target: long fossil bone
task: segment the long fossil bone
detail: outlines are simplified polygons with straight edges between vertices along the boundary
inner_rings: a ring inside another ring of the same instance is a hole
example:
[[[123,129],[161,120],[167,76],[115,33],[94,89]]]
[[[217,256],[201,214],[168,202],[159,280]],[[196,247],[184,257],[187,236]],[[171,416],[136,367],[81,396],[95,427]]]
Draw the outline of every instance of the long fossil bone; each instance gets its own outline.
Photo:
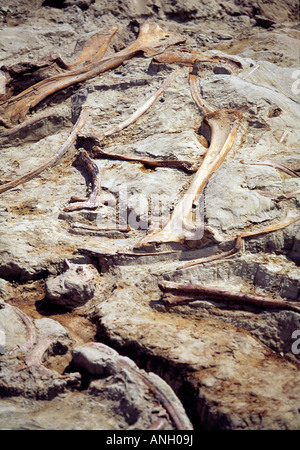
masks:
[[[92,188],[90,196],[87,200],[83,200],[76,197],[71,197],[70,202],[75,203],[75,204],[65,207],[63,211],[73,211],[81,209],[94,209],[98,207],[100,203],[99,198],[101,191],[101,187],[99,170],[96,164],[89,156],[85,150],[81,150],[76,158],[84,165],[91,176],[92,182]]]
[[[254,160],[248,161],[243,160],[239,161],[243,164],[248,165],[265,165],[276,168],[294,177],[300,177],[300,173],[299,175],[295,170],[275,161],[267,160]]]
[[[275,193],[263,191],[259,191],[260,194],[267,197],[272,199],[278,202],[285,200],[287,200],[297,196],[300,195],[300,189],[297,189],[299,190],[284,193],[280,194],[281,193]]]
[[[110,136],[121,131],[138,120],[155,102],[158,98],[172,82],[177,74],[179,69],[172,72],[162,85],[145,103],[126,119],[118,125],[113,126],[99,134],[92,134],[82,133],[83,136],[89,138],[93,138],[99,143],[106,137]]]
[[[94,157],[99,158],[104,158],[116,160],[120,160],[132,162],[137,162],[141,163],[147,167],[153,168],[160,167],[165,167],[174,168],[185,171],[189,173],[193,173],[197,171],[197,167],[196,163],[186,160],[161,160],[149,159],[136,156],[116,154],[117,153],[110,153],[106,152],[98,146],[94,146],[93,151]]]
[[[180,304],[196,300],[211,299],[215,301],[221,301],[231,303],[245,304],[264,308],[279,309],[286,309],[300,312],[300,303],[270,298],[237,291],[199,284],[187,284],[168,281],[161,281],[158,286],[164,291],[163,300],[166,304],[173,305]]]
[[[239,124],[242,118],[242,112],[237,110],[225,110],[223,109],[207,113],[203,107],[204,120],[210,127],[212,135],[210,145],[204,158],[202,164],[195,175],[189,188],[182,198],[176,206],[169,220],[162,230],[154,230],[147,235],[137,244],[138,248],[143,246],[168,242],[182,242],[195,239],[199,235],[197,224],[193,224],[193,215],[195,207],[198,203],[203,190],[213,173],[220,167],[228,153],[232,147]]]
[[[0,111],[0,122],[9,127],[12,124],[23,121],[30,109],[35,106],[43,99],[57,91],[77,83],[85,81],[98,75],[106,71],[117,67],[141,52],[146,56],[150,57],[162,52],[169,46],[180,42],[184,42],[185,38],[175,33],[167,33],[154,22],[148,21],[141,26],[139,35],[136,41],[123,50],[114,54],[115,55],[88,64],[65,73],[59,74],[48,78],[32,86],[8,101]],[[111,39],[117,30],[117,26],[110,29],[109,38]]]
[[[32,179],[39,174],[45,170],[55,165],[58,161],[66,152],[69,148],[74,142],[78,133],[85,124],[86,121],[89,114],[89,107],[83,107],[80,115],[71,133],[67,139],[61,147],[54,153],[50,159],[41,165],[36,169],[10,182],[0,185],[0,194],[4,192],[28,181]]]

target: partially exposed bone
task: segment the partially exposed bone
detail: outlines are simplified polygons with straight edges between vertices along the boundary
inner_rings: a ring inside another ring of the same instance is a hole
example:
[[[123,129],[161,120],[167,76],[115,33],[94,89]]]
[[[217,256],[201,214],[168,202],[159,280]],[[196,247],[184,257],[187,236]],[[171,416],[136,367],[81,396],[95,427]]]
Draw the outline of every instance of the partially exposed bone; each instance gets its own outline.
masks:
[[[172,82],[177,74],[178,73],[178,69],[173,71],[158,90],[139,108],[125,120],[119,124],[114,126],[99,134],[90,134],[84,133],[83,135],[86,137],[92,138],[100,142],[106,137],[119,132],[135,122],[139,118],[153,105],[158,98]]]
[[[209,298],[215,301],[222,301],[230,303],[251,305],[263,308],[292,310],[300,313],[300,302],[293,302],[255,295],[212,286],[208,286],[200,284],[185,284],[168,281],[160,281],[159,286],[162,290],[168,292],[163,294],[163,300],[166,304],[173,305],[199,300],[204,300]]]
[[[195,172],[197,169],[197,165],[191,161],[185,160],[161,160],[149,159],[136,156],[115,154],[106,152],[99,147],[94,145],[93,149],[93,153],[96,158],[104,158],[116,160],[128,161],[137,162],[141,163],[147,167],[153,168],[160,167],[166,167],[173,168],[186,171],[186,172],[191,173]]]
[[[197,265],[217,260],[221,259],[225,259],[229,258],[233,256],[241,250],[242,246],[242,239],[241,241],[242,236],[238,235],[235,241],[234,247],[231,250],[214,255],[208,256],[209,257],[204,257],[188,262],[177,267],[175,270],[180,270],[191,267]]]
[[[78,133],[85,124],[86,121],[89,114],[89,107],[83,107],[80,115],[71,133],[67,139],[61,147],[55,152],[51,158],[36,169],[23,176],[20,177],[10,182],[0,185],[0,193],[4,192],[28,181],[32,179],[39,174],[45,170],[55,165],[62,157],[74,142]]]
[[[176,63],[181,64],[187,66],[192,66],[197,61],[204,62],[221,63],[230,65],[234,69],[242,68],[242,64],[236,59],[223,56],[219,55],[200,55],[194,52],[189,53],[189,52],[176,51],[168,50],[159,55],[154,57],[154,60],[161,63]]]
[[[294,177],[300,177],[300,174],[298,174],[292,169],[282,164],[275,161],[265,160],[256,160],[248,161],[242,160],[240,161],[242,164],[251,165],[265,165],[273,167],[281,170],[290,175]]]
[[[40,339],[33,349],[28,355],[25,359],[27,366],[31,367],[38,367],[42,366],[43,360],[42,361],[43,356],[46,351],[50,346],[57,338],[57,336],[53,335],[49,335]]]
[[[282,193],[284,194],[279,194],[263,191],[259,191],[260,194],[267,197],[279,202],[285,200],[295,197],[298,195],[300,195],[300,188],[299,190],[290,192]]]
[[[1,132],[0,133],[0,137],[6,137],[10,136],[19,131],[24,129],[33,124],[46,118],[52,117],[57,115],[56,111],[52,109],[49,110],[28,119],[20,124],[17,125],[5,131]]]
[[[25,344],[16,346],[16,347],[9,352],[10,354],[18,348],[23,351],[26,352],[36,343],[36,331],[32,321],[31,318],[18,308],[14,306],[14,310],[20,318],[21,318],[25,325],[27,330],[28,336],[27,340]]]
[[[191,67],[190,69],[189,81],[190,83],[190,88],[193,99],[200,110],[201,112],[202,110],[205,115],[212,113],[213,113],[213,109],[207,105],[201,97],[197,86],[197,77],[194,73],[193,69]]]
[[[235,110],[218,110],[211,113],[205,114],[204,121],[210,126],[212,134],[211,142],[203,161],[186,193],[176,206],[169,220],[162,230],[151,232],[147,235],[138,243],[138,247],[151,244],[155,244],[167,242],[183,242],[189,240],[194,240],[198,230],[197,225],[193,223],[193,218],[194,206],[199,203],[199,199],[208,181],[214,172],[220,167],[228,153],[232,147],[238,127],[242,117],[242,112]]]
[[[114,226],[116,227],[110,226],[95,226],[87,224],[76,222],[70,224],[71,228],[76,228],[85,230],[98,231],[116,231],[127,232],[131,231],[131,227],[129,225],[119,226]]]
[[[136,41],[125,49],[110,57],[91,63],[68,72],[50,77],[32,86],[7,102],[0,112],[2,121],[5,125],[23,121],[29,110],[46,97],[62,89],[77,83],[85,81],[98,75],[106,71],[117,67],[133,57],[139,52],[143,52],[145,56],[152,56],[161,52],[169,46],[185,40],[183,37],[175,33],[168,33],[161,29],[156,23],[148,21],[141,26],[139,35]],[[116,27],[111,27],[109,37],[111,40],[117,29]]]
[[[92,188],[90,196],[87,200],[78,199],[77,197],[71,197],[70,202],[75,202],[76,204],[69,206],[64,208],[64,211],[73,211],[81,209],[94,209],[98,207],[100,203],[99,197],[101,192],[101,187],[100,176],[98,167],[95,162],[91,159],[85,150],[81,150],[78,155],[78,160],[85,166],[91,177],[92,181]]]
[[[225,259],[231,257],[240,251],[242,247],[242,238],[252,237],[264,234],[282,229],[286,227],[299,220],[300,220],[300,213],[294,210],[290,210],[282,221],[274,225],[250,232],[244,232],[238,235],[235,239],[235,244],[233,248],[229,251],[207,257],[200,258],[186,263],[176,268],[176,270],[179,270],[191,267],[200,264],[217,260],[221,259]]]

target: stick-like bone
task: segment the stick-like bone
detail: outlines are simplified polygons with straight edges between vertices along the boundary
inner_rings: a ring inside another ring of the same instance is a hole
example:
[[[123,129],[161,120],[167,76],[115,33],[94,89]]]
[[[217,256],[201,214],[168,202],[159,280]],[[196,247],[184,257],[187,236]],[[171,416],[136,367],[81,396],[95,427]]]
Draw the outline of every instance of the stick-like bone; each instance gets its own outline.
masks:
[[[196,61],[203,62],[221,63],[230,65],[234,69],[242,68],[242,64],[237,60],[228,57],[216,55],[201,55],[194,52],[188,53],[190,52],[184,52],[168,50],[159,55],[154,57],[154,60],[161,63],[176,63],[181,64],[187,66],[193,66]]]
[[[242,164],[251,165],[265,165],[273,167],[283,171],[288,174],[294,177],[300,177],[300,174],[298,174],[292,169],[282,164],[275,161],[265,160],[256,160],[248,161],[242,160],[240,161]]]
[[[73,211],[81,209],[94,209],[98,207],[100,203],[99,198],[101,191],[101,187],[100,176],[98,167],[95,162],[91,159],[85,150],[81,150],[78,155],[78,160],[85,166],[91,177],[92,181],[92,188],[91,193],[88,199],[83,201],[75,197],[71,197],[70,202],[76,202],[76,204],[69,206],[65,207],[63,211]]]
[[[27,330],[28,336],[26,343],[22,345],[18,345],[13,349],[9,352],[10,354],[15,350],[19,348],[20,349],[25,352],[27,352],[36,342],[36,331],[31,319],[31,318],[18,308],[14,306],[14,310],[20,318],[21,318],[25,325]]]
[[[235,291],[212,286],[208,286],[200,284],[185,284],[168,281],[160,281],[159,286],[163,291],[167,291],[162,298],[164,302],[170,305],[175,305],[197,300],[203,300],[209,298],[215,301],[224,301],[230,303],[244,304],[273,309],[286,309],[295,311],[300,313],[300,303],[282,300]]]
[[[225,259],[231,257],[240,251],[242,246],[242,238],[252,237],[264,234],[282,229],[299,220],[300,220],[300,214],[296,211],[290,210],[282,221],[274,225],[269,226],[262,229],[250,232],[244,232],[238,235],[235,239],[235,244],[233,248],[229,251],[207,257],[197,259],[186,263],[176,268],[176,270],[179,270],[191,267],[200,264],[220,259]]]
[[[161,160],[149,159],[136,156],[115,154],[106,152],[98,146],[93,146],[93,153],[94,157],[103,158],[133,162],[138,162],[143,164],[147,167],[153,168],[160,167],[164,167],[173,168],[185,171],[189,173],[193,173],[197,171],[197,167],[196,163],[186,160]]]
[[[127,232],[131,231],[131,227],[129,225],[119,226],[114,226],[116,227],[110,226],[95,226],[87,224],[76,222],[70,224],[71,228],[76,228],[85,230],[98,231],[116,231]]]
[[[61,147],[55,152],[51,158],[36,169],[23,176],[20,177],[10,182],[0,185],[0,194],[4,192],[28,181],[32,179],[38,175],[46,169],[51,167],[55,165],[62,157],[74,142],[78,133],[82,128],[85,124],[86,121],[89,114],[89,107],[83,107],[80,115],[70,135]]]
[[[168,33],[161,29],[156,23],[148,21],[141,26],[139,35],[136,41],[125,49],[110,57],[83,66],[68,72],[50,77],[32,86],[6,103],[0,112],[2,120],[7,122],[14,123],[23,121],[29,110],[36,105],[43,99],[57,91],[77,83],[85,81],[98,75],[108,70],[118,67],[126,61],[132,58],[139,52],[143,52],[145,56],[153,56],[163,51],[169,46],[185,40],[183,37],[175,33]],[[117,26],[110,29],[109,38],[111,39],[117,30]]]
[[[193,240],[197,233],[197,226],[193,224],[193,214],[194,206],[199,203],[199,199],[208,181],[214,172],[220,167],[228,153],[232,147],[238,127],[242,117],[242,112],[235,110],[218,110],[214,112],[205,114],[204,121],[208,124],[211,129],[212,135],[211,142],[203,161],[186,193],[176,206],[169,220],[163,229],[158,231],[152,231],[147,235],[138,243],[138,247],[151,244],[156,244],[166,242],[182,242],[186,240]]]
[[[178,69],[173,71],[158,90],[139,108],[125,120],[119,124],[114,126],[99,134],[90,134],[84,133],[83,136],[95,139],[100,143],[104,138],[119,132],[135,122],[153,105],[158,98],[172,82],[177,74],[178,73]]]
[[[282,193],[284,194],[279,194],[263,191],[259,191],[260,194],[267,197],[271,198],[276,201],[278,202],[292,198],[298,196],[296,195],[300,195],[300,188],[299,190],[290,192]]]

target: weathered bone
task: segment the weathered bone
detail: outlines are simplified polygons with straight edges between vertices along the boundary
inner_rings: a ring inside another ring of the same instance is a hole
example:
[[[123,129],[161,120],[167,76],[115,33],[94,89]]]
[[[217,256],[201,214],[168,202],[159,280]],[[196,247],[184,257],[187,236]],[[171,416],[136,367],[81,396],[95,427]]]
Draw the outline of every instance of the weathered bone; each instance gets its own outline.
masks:
[[[21,310],[18,308],[14,306],[14,310],[24,323],[26,327],[27,333],[28,335],[26,343],[22,345],[18,345],[13,349],[9,352],[9,354],[13,353],[16,349],[19,349],[25,352],[26,352],[32,348],[36,342],[36,331],[34,326],[30,317]]]
[[[71,133],[67,139],[61,147],[55,152],[51,158],[36,169],[23,176],[20,177],[10,182],[0,185],[0,194],[4,192],[28,181],[32,179],[39,174],[45,170],[55,165],[62,157],[74,142],[78,133],[85,124],[86,121],[89,114],[89,107],[83,107],[80,115]]]
[[[176,270],[179,270],[191,267],[200,264],[217,260],[221,259],[225,259],[233,256],[241,250],[242,246],[242,238],[252,237],[264,234],[282,229],[286,227],[299,220],[300,220],[300,215],[297,211],[289,210],[286,216],[283,220],[278,223],[262,229],[250,232],[244,232],[238,235],[235,239],[235,243],[233,248],[229,251],[214,255],[197,259],[186,263],[176,268]]]
[[[71,228],[75,228],[80,229],[94,231],[116,231],[127,232],[131,231],[131,227],[128,225],[111,226],[96,226],[82,223],[78,222],[75,222],[70,224]]]
[[[263,191],[259,191],[260,194],[269,198],[271,198],[276,201],[278,202],[292,198],[297,196],[300,195],[300,188],[299,190],[278,194],[270,192]]]
[[[95,162],[91,159],[85,150],[81,150],[77,157],[78,161],[84,165],[89,173],[91,177],[92,181],[92,188],[90,196],[87,200],[83,200],[76,197],[71,197],[70,202],[75,202],[76,204],[69,206],[65,207],[63,211],[73,211],[81,209],[94,209],[98,207],[100,203],[99,197],[101,192],[101,187],[100,176],[98,167]]]
[[[117,153],[110,153],[106,152],[98,146],[93,146],[93,153],[94,157],[99,158],[103,158],[133,162],[137,162],[141,163],[147,167],[153,168],[160,167],[164,167],[173,168],[185,171],[189,173],[193,173],[197,171],[197,164],[187,160],[161,160],[149,159],[136,156],[116,154]]]
[[[56,111],[52,109],[51,109],[47,111],[46,111],[28,119],[21,123],[0,133],[0,137],[7,137],[12,135],[17,132],[26,128],[31,125],[38,122],[38,121],[51,117],[58,115]]]
[[[198,300],[204,300],[208,298],[214,301],[220,301],[237,304],[244,304],[263,308],[278,309],[285,309],[295,311],[300,313],[300,302],[293,302],[255,295],[212,286],[208,286],[200,284],[186,284],[173,282],[164,280],[159,283],[159,287],[164,291],[163,300],[167,305],[173,305],[185,303]]]
[[[300,177],[300,174],[296,173],[296,171],[282,164],[275,161],[265,160],[254,160],[248,161],[242,160],[240,161],[242,164],[251,165],[265,165],[276,168],[283,171],[288,174],[294,177]]]
[[[145,56],[153,56],[164,51],[169,46],[180,42],[184,42],[185,38],[175,33],[167,33],[155,23],[150,21],[145,23],[141,26],[139,36],[135,42],[123,50],[110,57],[94,62],[88,64],[66,73],[56,75],[42,81],[32,86],[7,102],[0,112],[0,120],[4,125],[9,126],[14,123],[23,121],[29,110],[35,106],[43,99],[57,91],[77,83],[85,81],[98,75],[106,71],[117,67],[133,57],[139,52],[143,52]],[[111,27],[109,37],[111,39],[117,30],[117,27]]]
[[[99,134],[94,134],[82,133],[83,136],[89,138],[93,138],[99,143],[106,137],[110,136],[121,131],[138,120],[155,102],[158,98],[172,82],[177,74],[178,73],[178,69],[173,71],[158,90],[139,108],[125,120],[119,124],[114,126]]]
[[[234,69],[242,68],[242,64],[236,59],[223,56],[219,55],[201,55],[194,52],[190,52],[176,51],[168,50],[159,55],[154,57],[154,60],[161,63],[176,63],[181,64],[187,66],[193,66],[196,61],[203,62],[207,62],[227,64]]]
[[[186,193],[176,206],[169,220],[162,230],[154,230],[147,235],[138,243],[138,247],[151,244],[157,244],[167,242],[182,242],[190,240],[194,240],[197,234],[197,225],[193,223],[193,213],[205,186],[212,175],[221,165],[232,147],[239,124],[242,118],[242,112],[237,110],[219,110],[206,114],[202,111],[205,115],[204,120],[209,126],[212,133],[211,142],[203,161]]]

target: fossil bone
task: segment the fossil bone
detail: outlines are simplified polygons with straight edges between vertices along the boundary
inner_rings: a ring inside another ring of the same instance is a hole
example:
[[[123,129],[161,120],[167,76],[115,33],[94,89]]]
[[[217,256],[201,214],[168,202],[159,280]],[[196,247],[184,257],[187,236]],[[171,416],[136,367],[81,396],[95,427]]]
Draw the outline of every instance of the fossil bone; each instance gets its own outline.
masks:
[[[295,177],[299,177],[300,175],[300,174],[297,174],[296,171],[282,164],[275,161],[265,160],[254,160],[248,161],[243,160],[239,161],[243,164],[250,165],[265,165],[276,168],[283,171],[291,176]]]
[[[92,188],[90,196],[87,200],[83,200],[79,198],[75,197],[71,197],[70,202],[74,202],[76,204],[65,207],[63,211],[73,211],[86,208],[87,209],[94,209],[98,207],[100,203],[99,197],[101,192],[101,187],[99,170],[96,164],[89,156],[85,150],[81,150],[77,157],[78,161],[85,166],[91,177],[92,181]]]
[[[70,224],[71,228],[75,228],[80,229],[94,231],[116,231],[127,232],[131,231],[131,229],[129,225],[119,226],[114,226],[116,227],[110,226],[96,226],[82,223],[78,222],[75,222]]]
[[[185,171],[189,173],[194,173],[197,169],[197,165],[191,161],[185,160],[161,160],[149,159],[136,156],[116,154],[106,152],[99,147],[94,145],[93,150],[94,156],[100,158],[104,158],[116,160],[120,160],[132,162],[137,162],[141,163],[147,167],[153,168],[160,167],[165,167],[174,168]]]
[[[27,330],[28,336],[26,343],[22,345],[18,345],[13,349],[9,352],[10,354],[14,352],[18,348],[23,351],[26,352],[32,348],[36,342],[36,331],[34,326],[30,317],[17,307],[13,306],[14,310],[20,318],[21,318],[25,325]]]
[[[237,304],[242,304],[257,306],[262,308],[279,309],[285,309],[295,311],[300,313],[300,303],[260,296],[233,290],[199,284],[187,284],[168,281],[161,281],[158,286],[164,291],[163,300],[166,304],[173,305],[180,304],[192,301],[210,299],[214,301],[220,301]]]
[[[99,142],[101,142],[104,138],[121,131],[127,127],[132,124],[146,112],[154,103],[158,98],[172,82],[177,74],[179,70],[174,70],[169,76],[158,90],[139,108],[125,120],[119,124],[114,126],[99,134],[90,134],[84,133],[83,136],[88,138],[92,138]]]
[[[24,129],[29,126],[39,121],[47,118],[52,117],[57,115],[57,113],[55,110],[51,109],[51,110],[46,111],[28,119],[21,123],[0,133],[0,137],[6,137],[10,136],[19,131]]]
[[[62,146],[54,153],[50,159],[41,165],[36,169],[10,182],[0,185],[0,194],[4,192],[28,181],[32,179],[39,174],[45,170],[55,165],[63,156],[69,148],[74,142],[78,133],[85,124],[86,121],[89,114],[89,107],[83,107],[80,115],[76,123],[73,128],[72,132]]]
[[[283,220],[276,224],[263,228],[263,229],[250,232],[244,232],[240,234],[235,238],[235,242],[234,246],[231,250],[214,255],[197,259],[186,263],[182,265],[177,267],[176,270],[179,270],[191,267],[200,264],[220,259],[225,259],[231,257],[240,251],[242,247],[242,238],[252,237],[264,234],[282,229],[286,227],[299,220],[300,220],[300,215],[297,211],[289,210],[286,216]]]
[[[263,191],[259,191],[260,194],[267,197],[271,198],[276,201],[278,202],[292,198],[297,196],[300,195],[300,189],[295,191],[279,194]]]
[[[98,75],[108,70],[118,67],[126,61],[132,58],[140,52],[143,52],[145,56],[150,57],[162,52],[169,46],[180,42],[184,42],[185,38],[175,33],[166,33],[160,26],[155,23],[147,20],[141,27],[137,40],[126,48],[116,53],[112,56],[88,64],[65,73],[59,74],[48,78],[30,87],[15,97],[11,98],[2,108],[0,112],[0,122],[9,127],[13,124],[24,120],[29,110],[38,104],[43,99],[57,91],[77,83],[85,81]],[[107,38],[111,39],[117,30],[117,27],[110,27]]]
[[[204,115],[204,121],[209,125],[212,135],[210,145],[204,158],[202,164],[195,175],[189,188],[182,198],[176,206],[169,220],[162,230],[153,230],[140,241],[136,246],[140,247],[151,244],[157,244],[167,242],[182,242],[195,239],[198,234],[199,229],[197,224],[193,223],[193,216],[195,205],[197,205],[204,188],[212,175],[221,165],[232,147],[238,127],[242,117],[242,112],[237,110],[226,110],[223,109],[208,113],[203,110]]]
[[[194,51],[190,52],[178,51],[167,50],[157,56],[154,57],[154,60],[161,63],[176,63],[181,64],[187,66],[193,66],[196,61],[203,62],[207,62],[228,64],[230,66],[234,69],[242,68],[242,64],[238,60],[219,55],[203,55],[198,54]]]

